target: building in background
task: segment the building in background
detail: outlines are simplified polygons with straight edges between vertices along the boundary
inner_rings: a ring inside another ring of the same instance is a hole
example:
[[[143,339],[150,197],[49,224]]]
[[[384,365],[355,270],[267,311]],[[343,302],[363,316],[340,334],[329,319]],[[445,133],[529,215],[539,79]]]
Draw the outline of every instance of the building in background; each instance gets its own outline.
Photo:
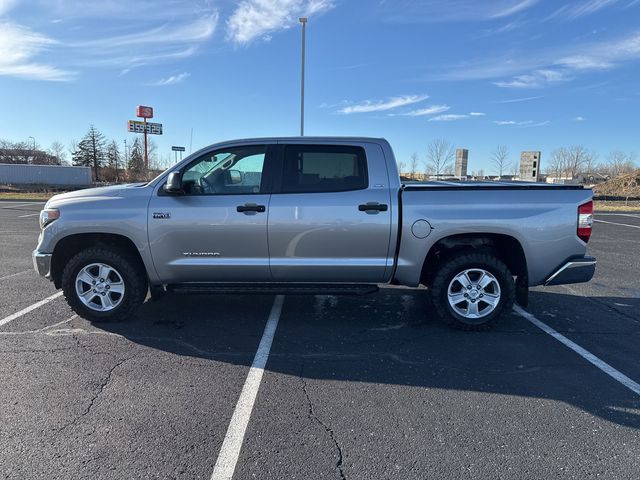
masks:
[[[540,178],[541,152],[539,151],[523,151],[521,153],[519,181],[538,182]]]
[[[457,149],[456,152],[455,167],[454,172],[456,177],[460,179],[467,177],[468,161],[468,156],[469,152],[468,149]]]

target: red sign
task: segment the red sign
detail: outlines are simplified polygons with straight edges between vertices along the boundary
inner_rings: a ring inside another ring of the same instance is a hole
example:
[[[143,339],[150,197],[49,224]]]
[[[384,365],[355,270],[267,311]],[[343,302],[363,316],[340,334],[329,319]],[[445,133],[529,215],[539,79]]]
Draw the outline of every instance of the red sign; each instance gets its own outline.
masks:
[[[136,107],[136,113],[137,117],[142,118],[146,118],[148,119],[153,118],[153,107],[139,105],[139,106]]]

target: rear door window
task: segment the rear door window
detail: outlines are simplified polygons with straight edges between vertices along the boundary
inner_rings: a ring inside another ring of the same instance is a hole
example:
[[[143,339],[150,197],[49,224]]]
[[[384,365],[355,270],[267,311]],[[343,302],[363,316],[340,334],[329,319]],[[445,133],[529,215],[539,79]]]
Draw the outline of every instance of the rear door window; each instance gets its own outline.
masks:
[[[368,185],[368,178],[364,148],[351,146],[330,146],[291,145],[285,147],[282,193],[299,193],[332,192],[366,189]]]

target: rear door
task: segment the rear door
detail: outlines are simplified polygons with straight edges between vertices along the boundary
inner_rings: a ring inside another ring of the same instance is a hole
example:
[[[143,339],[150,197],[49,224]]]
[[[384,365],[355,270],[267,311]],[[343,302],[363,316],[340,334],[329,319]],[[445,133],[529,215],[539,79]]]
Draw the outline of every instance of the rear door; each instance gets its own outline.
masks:
[[[148,215],[148,230],[151,252],[157,273],[164,283],[205,282],[263,282],[271,280],[267,236],[267,218],[270,195],[267,174],[271,147],[263,145],[246,145],[216,150],[204,155],[185,166],[182,171],[182,182],[184,193],[180,195],[168,195],[163,192],[161,183],[150,201]]]
[[[389,261],[392,210],[388,177],[382,149],[377,144],[348,145],[310,145],[293,143],[280,146],[281,180],[270,201],[268,233],[271,271],[274,280],[281,282],[354,282],[377,283],[384,281],[385,269]]]

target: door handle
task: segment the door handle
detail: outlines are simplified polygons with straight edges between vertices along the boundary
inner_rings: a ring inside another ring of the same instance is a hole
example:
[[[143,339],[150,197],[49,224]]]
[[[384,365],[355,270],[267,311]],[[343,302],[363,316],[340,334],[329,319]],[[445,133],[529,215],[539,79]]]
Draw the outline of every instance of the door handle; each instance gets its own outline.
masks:
[[[358,206],[358,210],[360,211],[367,212],[371,212],[375,211],[380,212],[384,212],[388,210],[388,205],[384,204],[375,203],[371,202],[373,203],[362,204]]]
[[[237,206],[237,212],[241,213],[250,212],[255,212],[262,213],[266,211],[266,207],[264,205],[248,204],[244,204],[246,205]]]

